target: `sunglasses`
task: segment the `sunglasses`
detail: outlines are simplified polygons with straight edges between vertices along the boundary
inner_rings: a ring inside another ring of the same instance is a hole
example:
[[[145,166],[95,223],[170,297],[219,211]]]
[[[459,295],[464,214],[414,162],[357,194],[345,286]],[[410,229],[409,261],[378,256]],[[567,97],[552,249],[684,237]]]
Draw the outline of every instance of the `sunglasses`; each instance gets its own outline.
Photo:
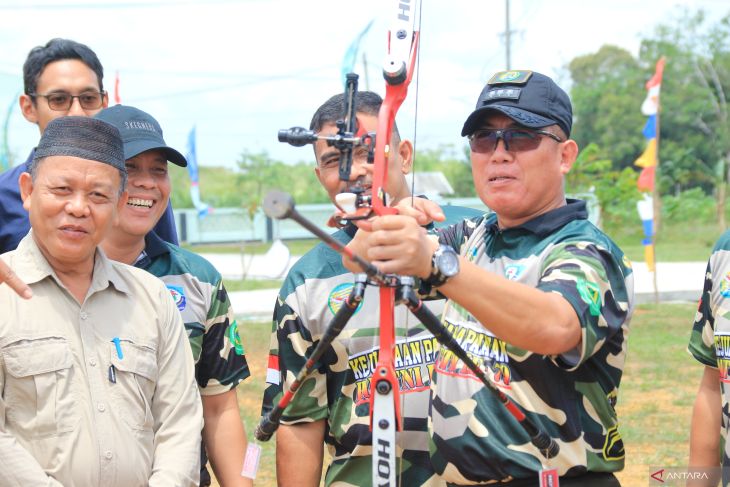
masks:
[[[86,110],[93,110],[101,108],[103,104],[106,92],[87,91],[75,96],[65,92],[55,92],[48,94],[31,93],[30,96],[35,97],[40,97],[45,98],[50,109],[56,111],[69,111],[72,105],[74,98],[78,99],[82,108]]]
[[[530,151],[536,149],[540,144],[542,136],[547,136],[559,142],[564,142],[561,138],[554,134],[543,130],[531,130],[520,128],[509,128],[505,129],[481,129],[474,132],[469,138],[469,142],[472,152],[479,153],[491,153],[495,150],[499,140],[503,140],[505,150],[509,151],[518,152]]]

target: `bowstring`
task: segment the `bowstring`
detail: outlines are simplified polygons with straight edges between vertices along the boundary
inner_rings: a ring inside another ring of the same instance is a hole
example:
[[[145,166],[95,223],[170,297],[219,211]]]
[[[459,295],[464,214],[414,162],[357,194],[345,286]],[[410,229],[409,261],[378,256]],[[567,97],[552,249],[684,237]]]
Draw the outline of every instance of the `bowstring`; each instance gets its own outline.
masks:
[[[415,81],[413,135],[413,142],[412,165],[411,170],[412,174],[411,183],[411,206],[414,207],[415,195],[415,187],[417,143],[418,98],[420,81],[420,56],[422,48],[421,26],[422,24],[422,11],[423,1],[419,0],[418,5],[418,9],[417,30],[419,38],[419,43],[416,55]],[[411,312],[405,312],[405,341],[404,346],[406,346],[410,337],[410,330]],[[401,405],[401,425],[404,426],[406,413],[406,407],[405,394],[399,394]],[[402,478],[404,465],[404,461],[401,455],[398,473],[398,485],[402,485]]]

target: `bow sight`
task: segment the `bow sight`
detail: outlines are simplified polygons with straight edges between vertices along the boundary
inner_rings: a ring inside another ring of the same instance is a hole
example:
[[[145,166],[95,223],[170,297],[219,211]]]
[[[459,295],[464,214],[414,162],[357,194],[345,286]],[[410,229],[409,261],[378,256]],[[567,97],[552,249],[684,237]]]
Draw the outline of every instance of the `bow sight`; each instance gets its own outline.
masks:
[[[328,146],[334,147],[340,151],[339,174],[339,179],[349,183],[353,157],[353,150],[360,145],[367,149],[367,163],[374,163],[375,139],[375,133],[358,133],[356,97],[358,81],[358,75],[350,72],[346,77],[344,102],[344,119],[336,120],[337,133],[333,135],[322,135],[312,130],[308,130],[302,127],[278,130],[278,141],[297,147],[301,147],[308,144],[314,144],[320,140],[325,140]],[[337,197],[337,202],[346,212],[351,213],[361,208],[371,208],[371,197],[363,195],[364,190],[357,180]],[[351,220],[369,217],[369,210],[367,215],[351,216],[347,218]]]

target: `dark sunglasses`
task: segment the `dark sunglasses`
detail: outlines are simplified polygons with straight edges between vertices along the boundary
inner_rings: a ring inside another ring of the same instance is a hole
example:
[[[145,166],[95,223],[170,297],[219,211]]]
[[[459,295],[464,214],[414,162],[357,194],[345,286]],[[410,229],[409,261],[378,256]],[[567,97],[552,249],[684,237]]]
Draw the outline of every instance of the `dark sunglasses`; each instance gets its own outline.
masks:
[[[495,129],[481,129],[474,132],[469,138],[469,142],[472,152],[479,153],[491,153],[495,150],[499,140],[503,140],[506,151],[520,152],[535,150],[540,144],[542,136],[547,136],[559,142],[564,142],[561,138],[554,134],[543,130],[531,130],[520,128],[508,128],[499,130]]]

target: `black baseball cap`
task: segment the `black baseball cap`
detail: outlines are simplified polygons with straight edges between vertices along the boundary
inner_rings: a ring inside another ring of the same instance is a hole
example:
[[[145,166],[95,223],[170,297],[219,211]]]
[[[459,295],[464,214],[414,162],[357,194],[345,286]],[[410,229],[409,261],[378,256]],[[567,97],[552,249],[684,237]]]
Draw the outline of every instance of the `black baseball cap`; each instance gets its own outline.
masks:
[[[165,143],[162,130],[158,122],[152,116],[141,110],[130,106],[117,105],[103,109],[94,118],[102,120],[114,126],[119,130],[123,143],[125,161],[149,150],[158,150],[165,154],[168,161],[182,167],[187,167],[187,161],[182,154]]]
[[[572,126],[572,105],[566,92],[562,89],[549,77],[533,71],[520,71],[515,70],[498,72],[492,77],[482,91],[478,99],[475,110],[471,113],[464,124],[461,134],[463,136],[471,135],[478,127],[485,115],[491,111],[499,111],[521,125],[531,128],[541,128],[552,125],[558,125],[569,137]]]

